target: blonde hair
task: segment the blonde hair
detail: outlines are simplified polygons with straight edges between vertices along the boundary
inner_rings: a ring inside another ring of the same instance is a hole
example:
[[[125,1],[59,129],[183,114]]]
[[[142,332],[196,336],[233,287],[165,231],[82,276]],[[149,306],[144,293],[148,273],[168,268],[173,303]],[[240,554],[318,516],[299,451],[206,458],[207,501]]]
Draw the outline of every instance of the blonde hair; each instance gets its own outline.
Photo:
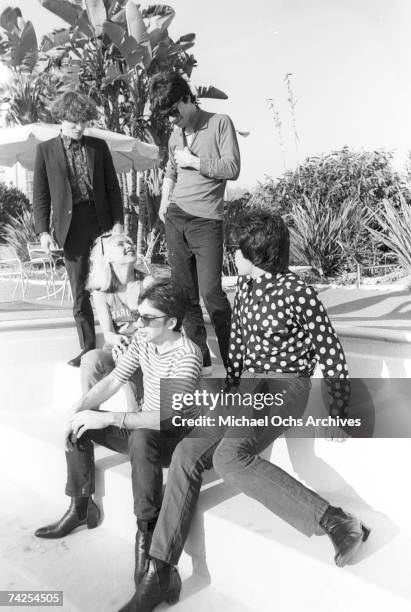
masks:
[[[103,240],[112,238],[112,236],[130,238],[125,234],[113,233],[109,232],[103,234],[96,239],[91,250],[89,260],[89,272],[86,284],[86,289],[92,291],[100,291],[108,293],[116,293],[120,287],[120,283],[111,263],[107,260],[107,254],[104,248]],[[142,280],[146,277],[141,271],[135,268],[135,279]]]

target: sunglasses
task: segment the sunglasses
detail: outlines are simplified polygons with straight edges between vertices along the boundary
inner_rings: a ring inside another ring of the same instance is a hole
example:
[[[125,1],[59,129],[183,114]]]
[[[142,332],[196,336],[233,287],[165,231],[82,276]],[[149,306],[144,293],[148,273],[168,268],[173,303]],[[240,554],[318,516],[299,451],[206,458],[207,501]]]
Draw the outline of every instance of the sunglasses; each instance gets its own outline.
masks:
[[[140,321],[140,319],[144,326],[145,327],[149,326],[152,321],[155,320],[159,319],[168,318],[167,315],[157,316],[155,316],[141,315],[138,310],[132,310],[131,313],[132,317],[135,322]]]

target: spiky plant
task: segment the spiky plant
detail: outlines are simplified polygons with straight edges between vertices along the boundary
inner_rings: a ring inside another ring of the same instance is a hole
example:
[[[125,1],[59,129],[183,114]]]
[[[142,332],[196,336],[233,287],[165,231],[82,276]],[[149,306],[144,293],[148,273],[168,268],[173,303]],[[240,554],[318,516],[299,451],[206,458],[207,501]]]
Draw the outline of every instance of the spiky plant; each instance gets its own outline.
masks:
[[[23,213],[12,219],[7,223],[5,225],[2,233],[5,244],[14,247],[18,255],[23,260],[28,260],[27,242],[35,242],[37,239],[34,224],[34,218],[31,210],[25,210]]]
[[[387,199],[383,200],[384,213],[371,211],[372,216],[378,223],[381,229],[377,230],[369,225],[367,225],[367,229],[374,237],[378,242],[386,246],[392,254],[396,256],[400,265],[409,273],[411,273],[411,205],[406,200],[400,192],[396,204]]]

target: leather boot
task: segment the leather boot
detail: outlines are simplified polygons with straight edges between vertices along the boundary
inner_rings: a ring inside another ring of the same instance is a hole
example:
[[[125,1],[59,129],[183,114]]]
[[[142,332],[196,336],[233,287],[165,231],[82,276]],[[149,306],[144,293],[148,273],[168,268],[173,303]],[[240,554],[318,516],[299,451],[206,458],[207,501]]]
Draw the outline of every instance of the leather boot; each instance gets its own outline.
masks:
[[[342,567],[351,561],[359,549],[363,541],[366,541],[370,533],[370,529],[363,525],[359,519],[352,515],[346,513],[340,508],[329,506],[320,521],[320,525],[331,539],[336,553],[334,559],[337,566]]]
[[[67,511],[59,521],[36,530],[35,536],[43,538],[54,539],[60,538],[66,536],[79,526],[86,525],[90,529],[97,527],[100,516],[99,508],[90,497],[86,506],[84,498],[78,498],[72,497],[70,506]]]
[[[121,608],[119,612],[151,612],[161,603],[166,601],[170,606],[178,602],[181,590],[181,580],[176,567],[163,563],[162,562],[160,567],[154,559],[150,559],[147,571],[140,580],[138,588],[132,599]]]
[[[135,545],[135,562],[134,581],[137,589],[140,580],[145,573],[147,572],[150,558],[149,557],[149,551],[153,534],[153,530],[142,531],[139,529],[136,534]]]

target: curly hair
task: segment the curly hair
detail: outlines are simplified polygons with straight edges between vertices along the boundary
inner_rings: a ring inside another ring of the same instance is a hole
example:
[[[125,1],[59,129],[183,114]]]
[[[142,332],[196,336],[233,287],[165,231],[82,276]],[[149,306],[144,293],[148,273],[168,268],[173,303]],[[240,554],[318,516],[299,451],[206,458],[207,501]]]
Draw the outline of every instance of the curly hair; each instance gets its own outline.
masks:
[[[188,83],[178,72],[168,71],[157,74],[152,77],[150,83],[150,101],[152,109],[162,114],[166,114],[169,109],[175,104],[181,100],[184,102],[190,101],[196,103],[196,97],[192,92]]]
[[[59,121],[82,122],[87,122],[97,118],[98,114],[97,108],[95,103],[92,99],[77,91],[68,91],[57,98],[51,107],[51,111],[55,119]]]
[[[263,270],[272,274],[283,273],[287,271],[289,263],[290,239],[289,229],[280,214],[267,209],[246,209],[240,213],[229,230],[229,239],[232,247],[236,247],[240,249],[244,257]]]
[[[89,260],[89,273],[86,284],[86,289],[92,291],[100,291],[106,293],[116,293],[120,287],[120,282],[114,270],[112,265],[107,258],[107,245],[104,249],[104,242],[113,238],[117,239],[121,237],[128,238],[127,234],[117,234],[105,233],[96,239],[91,250]],[[136,280],[143,280],[146,276],[139,270],[135,268],[135,276]]]
[[[144,300],[148,300],[156,308],[170,318],[174,317],[178,320],[172,331],[180,331],[188,303],[188,297],[186,291],[174,282],[167,279],[157,281],[147,287],[139,296],[138,301],[140,305]]]

